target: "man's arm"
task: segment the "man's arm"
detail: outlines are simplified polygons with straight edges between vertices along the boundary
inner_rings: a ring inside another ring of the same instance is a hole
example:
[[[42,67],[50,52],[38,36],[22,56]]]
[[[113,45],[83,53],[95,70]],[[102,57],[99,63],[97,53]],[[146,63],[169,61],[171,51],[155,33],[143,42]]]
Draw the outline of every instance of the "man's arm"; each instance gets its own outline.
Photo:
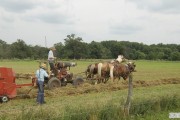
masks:
[[[45,77],[49,77],[49,76],[46,71],[44,71],[44,75]]]

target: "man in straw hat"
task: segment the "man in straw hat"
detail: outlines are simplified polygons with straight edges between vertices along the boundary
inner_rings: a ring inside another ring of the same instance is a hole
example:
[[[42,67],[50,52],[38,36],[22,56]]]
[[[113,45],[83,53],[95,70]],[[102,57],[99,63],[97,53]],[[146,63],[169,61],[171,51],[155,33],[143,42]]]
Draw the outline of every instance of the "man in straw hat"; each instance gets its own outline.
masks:
[[[48,77],[48,75],[46,71],[46,64],[42,63],[39,67],[41,67],[36,71],[36,75],[38,88],[37,103],[40,104],[41,104],[45,103],[44,98],[44,78],[47,77]]]
[[[56,58],[55,56],[54,58],[54,53],[52,53],[56,50],[55,47],[51,47],[49,52],[48,55],[48,59],[50,67],[50,70],[53,70],[54,68],[54,62]]]

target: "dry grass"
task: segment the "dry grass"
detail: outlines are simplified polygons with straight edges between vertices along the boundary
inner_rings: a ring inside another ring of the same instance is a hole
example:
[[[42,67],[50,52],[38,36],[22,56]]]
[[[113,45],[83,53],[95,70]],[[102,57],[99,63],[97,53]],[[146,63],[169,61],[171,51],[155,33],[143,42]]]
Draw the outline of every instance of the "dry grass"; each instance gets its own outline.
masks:
[[[109,82],[105,84],[103,83],[95,85],[91,84],[87,82],[84,83],[77,87],[72,86],[74,85],[69,84],[65,87],[66,86],[58,88],[57,88],[53,90],[48,90],[45,86],[45,96],[48,97],[64,96],[77,95],[91,93],[108,92],[112,91],[116,91],[126,89],[128,88],[128,81],[120,81],[116,80],[115,82]],[[165,79],[154,81],[133,81],[133,86],[134,88],[141,87],[148,87],[164,85],[169,84],[180,84],[180,78],[168,78],[170,79]],[[25,94],[33,87],[26,87],[18,89],[18,95]],[[35,98],[37,95],[37,88],[35,87],[29,94],[31,98]]]

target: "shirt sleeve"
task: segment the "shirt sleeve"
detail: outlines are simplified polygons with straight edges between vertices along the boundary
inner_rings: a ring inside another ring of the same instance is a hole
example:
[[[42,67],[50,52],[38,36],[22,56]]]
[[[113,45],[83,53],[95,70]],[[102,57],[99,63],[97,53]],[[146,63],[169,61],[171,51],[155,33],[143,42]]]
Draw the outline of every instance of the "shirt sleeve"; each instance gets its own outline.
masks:
[[[44,71],[44,76],[47,77],[48,77],[48,75],[46,71]]]

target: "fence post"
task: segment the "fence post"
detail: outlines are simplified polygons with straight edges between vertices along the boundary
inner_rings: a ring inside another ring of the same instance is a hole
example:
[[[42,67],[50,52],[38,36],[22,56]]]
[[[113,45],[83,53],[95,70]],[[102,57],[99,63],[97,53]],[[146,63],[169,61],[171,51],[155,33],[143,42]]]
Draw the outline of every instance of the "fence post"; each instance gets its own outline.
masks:
[[[132,85],[133,76],[131,72],[129,76],[128,89],[128,93],[125,105],[124,106],[124,114],[125,118],[127,116],[129,116],[129,111],[131,103],[132,92],[133,88],[133,83]]]

